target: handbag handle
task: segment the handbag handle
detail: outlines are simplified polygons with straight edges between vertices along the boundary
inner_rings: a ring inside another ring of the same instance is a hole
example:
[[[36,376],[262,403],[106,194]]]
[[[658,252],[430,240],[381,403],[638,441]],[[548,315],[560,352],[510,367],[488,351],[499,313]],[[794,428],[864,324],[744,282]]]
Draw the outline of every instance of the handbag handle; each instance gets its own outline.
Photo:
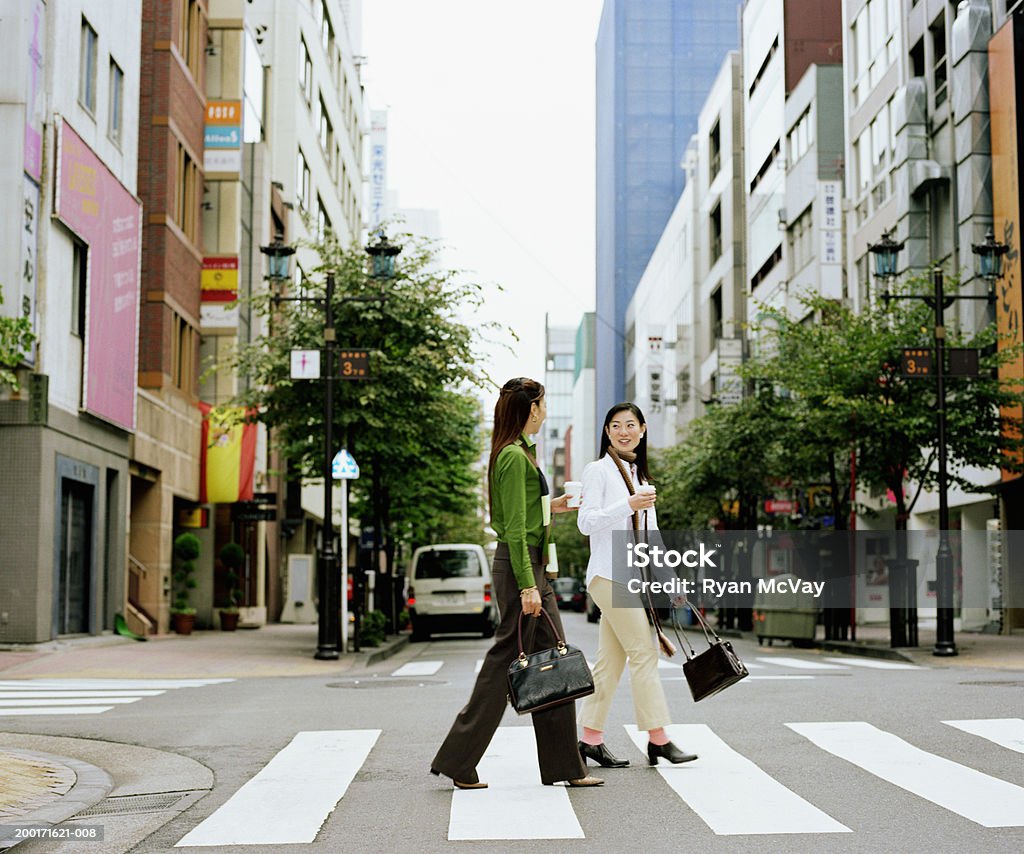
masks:
[[[525,666],[527,659],[523,645],[522,634],[522,623],[525,612],[521,611],[518,618],[517,630],[519,653],[518,660]],[[559,651],[564,654],[566,648],[564,639],[562,639],[553,621],[547,611],[542,608],[541,613],[548,622],[556,639]]]

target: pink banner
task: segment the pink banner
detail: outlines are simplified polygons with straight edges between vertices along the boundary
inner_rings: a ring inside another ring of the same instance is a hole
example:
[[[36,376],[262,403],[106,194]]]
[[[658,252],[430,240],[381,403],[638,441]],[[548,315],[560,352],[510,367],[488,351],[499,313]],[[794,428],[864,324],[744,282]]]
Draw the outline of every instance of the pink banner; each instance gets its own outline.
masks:
[[[141,203],[118,180],[66,122],[59,123],[56,215],[88,245],[87,304],[83,409],[128,430],[134,430],[136,389],[142,210]]]

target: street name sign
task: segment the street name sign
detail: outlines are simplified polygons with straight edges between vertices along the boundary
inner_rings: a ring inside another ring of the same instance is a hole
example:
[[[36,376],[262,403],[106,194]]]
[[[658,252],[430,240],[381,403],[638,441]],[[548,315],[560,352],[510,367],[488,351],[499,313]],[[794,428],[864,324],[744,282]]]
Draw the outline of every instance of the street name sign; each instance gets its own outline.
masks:
[[[356,349],[341,349],[339,354],[340,360],[340,368],[339,375],[342,380],[364,380],[370,378],[369,359],[369,351]]]
[[[903,377],[927,377],[932,375],[933,366],[932,361],[933,357],[931,348],[907,348],[902,351],[900,372]]]

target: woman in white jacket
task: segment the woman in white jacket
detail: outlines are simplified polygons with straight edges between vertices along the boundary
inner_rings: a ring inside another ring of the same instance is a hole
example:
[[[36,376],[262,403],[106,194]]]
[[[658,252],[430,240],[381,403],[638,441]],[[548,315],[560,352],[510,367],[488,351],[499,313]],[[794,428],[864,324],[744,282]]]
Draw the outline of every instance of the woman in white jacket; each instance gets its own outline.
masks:
[[[633,528],[632,514],[638,514],[640,526],[657,531],[654,492],[640,492],[637,488],[649,482],[645,419],[636,404],[621,403],[611,407],[604,420],[599,459],[587,465],[582,476],[582,502],[578,516],[578,529],[590,538],[590,556],[586,579],[588,591],[602,613],[597,660],[593,672],[596,692],[584,700],[580,716],[584,736],[578,746],[585,763],[589,758],[604,767],[624,767],[630,763],[613,755],[604,743],[603,735],[611,702],[627,660],[630,665],[630,677],[637,728],[649,731],[648,753],[649,765],[656,765],[660,757],[677,764],[698,758],[679,749],[667,737],[664,727],[671,722],[665,697],[657,671],[658,653],[647,615],[637,595],[627,593],[620,577],[618,591],[613,580],[613,532],[627,532]],[[636,600],[631,607],[614,607],[613,592],[615,602],[623,603],[629,597]],[[626,486],[627,476],[633,488]]]

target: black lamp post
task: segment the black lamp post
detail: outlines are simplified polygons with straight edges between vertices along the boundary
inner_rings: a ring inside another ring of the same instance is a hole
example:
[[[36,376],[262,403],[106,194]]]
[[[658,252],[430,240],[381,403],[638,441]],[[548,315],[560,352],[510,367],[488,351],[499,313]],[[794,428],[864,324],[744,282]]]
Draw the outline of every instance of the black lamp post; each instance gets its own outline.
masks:
[[[334,345],[336,340],[333,313],[334,275],[327,274],[325,297],[283,297],[276,293],[272,296],[275,304],[282,302],[312,302],[322,306],[325,314],[323,362],[321,376],[325,380],[324,409],[324,448],[322,468],[324,503],[320,558],[317,581],[318,595],[318,642],[314,658],[322,660],[336,660],[339,656],[340,618],[340,582],[337,571],[337,556],[334,548],[332,471],[333,453],[333,423]],[[259,250],[268,256],[268,279],[276,284],[289,280],[289,264],[295,248],[284,244],[279,238]]]
[[[934,339],[935,343],[934,373],[936,381],[938,449],[939,545],[936,558],[937,628],[933,655],[945,657],[958,655],[954,638],[953,599],[953,555],[949,540],[949,524],[945,381],[946,377],[946,331],[943,312],[956,300],[978,299],[992,302],[995,296],[993,283],[1001,276],[1002,257],[1008,250],[1008,246],[996,242],[991,228],[987,233],[985,243],[972,245],[972,251],[979,257],[978,274],[989,282],[989,294],[982,296],[967,295],[945,296],[943,272],[937,265],[932,271],[933,294],[929,295],[899,295],[883,294],[883,299],[922,299],[935,311]],[[896,244],[886,232],[880,243],[870,246],[869,251],[876,254],[876,272],[889,278],[895,276],[897,255],[903,244]]]

